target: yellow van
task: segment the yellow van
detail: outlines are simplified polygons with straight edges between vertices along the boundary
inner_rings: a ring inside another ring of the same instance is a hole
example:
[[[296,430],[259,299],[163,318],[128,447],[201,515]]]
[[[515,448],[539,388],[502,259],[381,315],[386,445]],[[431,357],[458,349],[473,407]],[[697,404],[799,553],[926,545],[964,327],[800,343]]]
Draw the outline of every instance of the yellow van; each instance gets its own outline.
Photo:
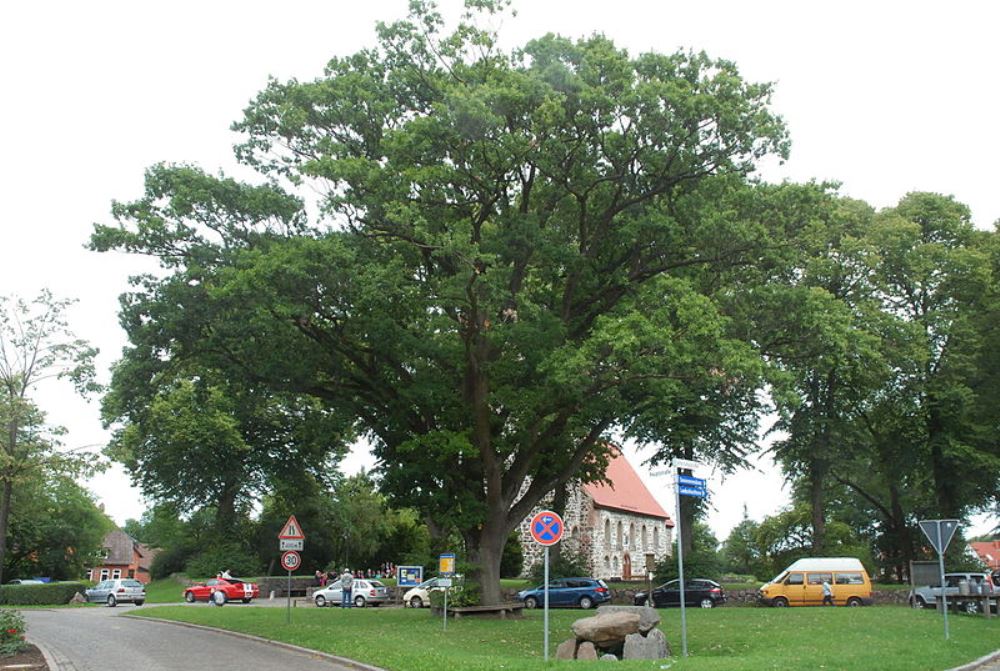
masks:
[[[758,601],[763,604],[776,607],[799,606],[820,606],[823,601],[823,583],[827,582],[831,587],[834,605],[860,606],[872,604],[872,589],[870,579],[861,562],[857,558],[835,557],[804,558],[794,562],[771,581],[759,589]]]

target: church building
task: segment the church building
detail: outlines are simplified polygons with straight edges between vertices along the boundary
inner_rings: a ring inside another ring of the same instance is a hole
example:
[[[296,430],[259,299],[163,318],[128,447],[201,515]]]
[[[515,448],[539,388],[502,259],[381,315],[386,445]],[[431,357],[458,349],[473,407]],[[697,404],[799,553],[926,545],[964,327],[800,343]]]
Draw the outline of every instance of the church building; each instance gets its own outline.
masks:
[[[659,504],[621,451],[616,448],[605,474],[610,483],[591,483],[577,486],[570,492],[563,517],[565,528],[562,540],[563,551],[585,556],[592,577],[629,580],[646,578],[648,568],[671,554],[673,521]],[[531,514],[520,525],[519,534],[524,553],[523,573],[528,574],[534,565],[542,560],[544,549],[532,540],[529,528]]]

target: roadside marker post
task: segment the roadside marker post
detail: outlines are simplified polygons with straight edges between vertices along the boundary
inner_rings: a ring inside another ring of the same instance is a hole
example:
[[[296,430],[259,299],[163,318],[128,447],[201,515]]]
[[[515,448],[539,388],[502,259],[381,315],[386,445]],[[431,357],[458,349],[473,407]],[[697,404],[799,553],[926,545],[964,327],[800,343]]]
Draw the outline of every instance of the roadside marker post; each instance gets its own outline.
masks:
[[[564,524],[560,515],[552,511],[544,510],[533,516],[529,524],[530,534],[535,541],[544,547],[544,575],[543,579],[544,589],[543,625],[544,629],[543,644],[543,653],[544,661],[548,663],[549,644],[549,547],[560,541],[564,531]]]
[[[440,577],[445,578],[450,578],[455,575],[455,569],[456,557],[454,553],[444,553],[439,556],[439,568],[438,572]],[[445,587],[444,593],[443,624],[443,629],[447,630],[447,619],[448,597],[450,589],[450,584]]]
[[[674,477],[675,500],[677,513],[675,522],[677,534],[677,547],[682,642],[682,653],[684,657],[688,657],[685,592],[685,582],[683,562],[682,523],[681,516],[681,495],[699,498],[705,498],[707,494],[706,480],[701,478],[680,474],[679,469],[694,470],[703,465],[694,461],[682,459],[675,459],[672,464],[671,471]]]

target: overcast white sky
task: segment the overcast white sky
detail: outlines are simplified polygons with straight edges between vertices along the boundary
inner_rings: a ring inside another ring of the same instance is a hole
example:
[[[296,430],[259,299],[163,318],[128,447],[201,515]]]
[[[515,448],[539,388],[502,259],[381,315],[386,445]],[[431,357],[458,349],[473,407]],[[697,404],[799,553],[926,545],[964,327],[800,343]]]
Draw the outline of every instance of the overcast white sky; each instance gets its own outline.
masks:
[[[213,171],[235,172],[229,126],[270,75],[280,79],[317,77],[329,56],[349,54],[373,42],[374,21],[396,19],[406,13],[406,0],[335,1],[176,0],[172,3],[95,0],[88,2],[6,2],[0,9],[0,134],[0,251],[0,293],[32,296],[45,286],[59,296],[80,299],[71,317],[77,333],[101,348],[102,379],[125,343],[117,322],[117,296],[127,288],[126,277],[144,266],[137,260],[84,250],[93,222],[107,222],[111,199],[128,200],[141,194],[143,169],[158,161],[191,162]],[[843,182],[843,192],[881,207],[892,205],[909,190],[927,190],[951,194],[971,207],[978,226],[989,227],[1000,217],[996,162],[1000,154],[1000,134],[997,130],[1000,4],[988,2],[846,1],[831,3],[726,0],[676,1],[514,0],[519,16],[504,21],[502,32],[509,46],[551,31],[575,37],[601,31],[634,53],[691,48],[736,61],[747,79],[777,82],[774,108],[785,117],[793,139],[792,158],[785,166],[768,166],[769,179],[831,179]],[[755,520],[776,510],[787,501],[780,476],[766,463],[758,470],[712,484],[716,499],[710,520],[720,538],[741,518],[744,503]],[[46,388],[38,399],[52,421],[67,427],[66,448],[104,444],[96,399],[88,405],[60,389]],[[145,505],[117,468],[89,483],[116,522],[141,515]],[[661,483],[655,486],[669,511],[673,504]],[[351,469],[367,465],[363,454],[348,460]]]

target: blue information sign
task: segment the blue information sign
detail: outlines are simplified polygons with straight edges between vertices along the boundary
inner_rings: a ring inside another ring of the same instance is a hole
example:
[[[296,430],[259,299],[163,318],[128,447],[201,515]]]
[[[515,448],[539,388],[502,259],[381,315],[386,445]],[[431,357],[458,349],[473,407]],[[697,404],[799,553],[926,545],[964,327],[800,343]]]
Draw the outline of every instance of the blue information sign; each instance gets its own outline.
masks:
[[[680,485],[678,491],[680,495],[701,498],[705,498],[707,495],[707,490],[703,488]]]
[[[704,488],[706,483],[705,479],[681,474],[677,476],[678,483],[683,486],[691,486]]]
[[[423,566],[399,566],[397,569],[397,584],[401,587],[410,587],[418,585],[422,582],[423,576]]]

